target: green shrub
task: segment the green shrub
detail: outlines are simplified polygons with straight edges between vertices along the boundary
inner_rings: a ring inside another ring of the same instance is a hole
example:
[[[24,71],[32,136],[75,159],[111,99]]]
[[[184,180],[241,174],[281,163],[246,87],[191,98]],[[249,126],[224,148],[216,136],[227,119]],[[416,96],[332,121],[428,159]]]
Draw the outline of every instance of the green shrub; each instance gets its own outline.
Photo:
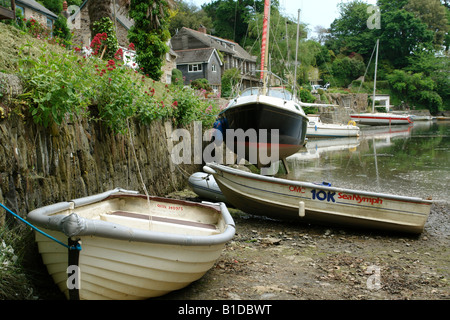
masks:
[[[113,59],[115,55],[119,48],[114,25],[110,18],[104,17],[99,20],[94,22],[93,27],[93,34],[101,34],[105,33],[108,37],[101,43],[101,47],[99,50],[98,54],[101,55],[105,46],[106,48],[105,52],[102,59]],[[93,40],[95,40],[95,36]],[[91,45],[92,48],[92,42]]]
[[[196,79],[191,82],[191,87],[197,90],[202,90],[202,89],[209,92],[210,91],[212,90],[207,79],[203,78],[199,79]]]
[[[44,45],[40,47],[41,52],[36,60],[26,54],[20,62],[20,74],[24,81],[26,92],[23,97],[26,101],[33,120],[40,125],[47,126],[54,123],[58,125],[65,121],[67,116],[81,115],[100,122],[113,131],[119,133],[124,133],[127,129],[127,119],[135,118],[146,124],[157,119],[171,119],[177,124],[186,124],[195,120],[201,121],[207,125],[211,125],[218,111],[217,107],[202,96],[201,92],[190,89],[186,90],[182,86],[170,85],[164,85],[123,66],[120,59],[101,60],[95,56],[87,58],[74,53],[81,50],[75,47],[74,52],[66,51],[62,53],[53,52],[49,45]]]
[[[182,71],[178,69],[174,69],[173,68],[172,73],[171,81],[173,85],[182,86],[184,84]]]

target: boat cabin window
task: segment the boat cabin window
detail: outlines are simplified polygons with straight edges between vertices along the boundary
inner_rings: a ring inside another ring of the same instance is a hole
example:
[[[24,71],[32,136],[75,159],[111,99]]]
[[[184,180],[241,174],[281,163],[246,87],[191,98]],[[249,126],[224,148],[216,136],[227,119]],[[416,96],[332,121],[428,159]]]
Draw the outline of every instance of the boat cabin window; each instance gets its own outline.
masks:
[[[257,95],[259,92],[259,88],[255,87],[251,87],[253,88],[248,88],[244,90],[241,94],[241,96],[246,96]]]
[[[269,89],[268,94],[269,96],[281,98],[285,100],[292,100],[292,97],[290,92],[286,90],[273,89]]]
[[[286,90],[281,89],[269,89],[268,92],[268,96],[277,97],[286,100],[292,100],[292,96],[290,92]],[[253,87],[252,88],[248,88],[243,91],[240,96],[247,96],[256,95],[261,93],[261,88]]]

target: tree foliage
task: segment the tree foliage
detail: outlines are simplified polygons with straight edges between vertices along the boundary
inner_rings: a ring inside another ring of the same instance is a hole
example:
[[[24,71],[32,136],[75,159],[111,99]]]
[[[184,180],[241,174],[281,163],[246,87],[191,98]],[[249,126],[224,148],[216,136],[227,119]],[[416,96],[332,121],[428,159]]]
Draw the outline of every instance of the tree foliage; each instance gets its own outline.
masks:
[[[449,31],[449,27],[447,19],[447,12],[450,11],[443,6],[439,0],[409,0],[408,4],[405,5],[405,10],[411,12],[424,23],[428,26],[428,29],[434,32],[434,36],[433,43],[436,47],[440,47],[444,42],[446,35]]]
[[[170,50],[167,44],[170,37],[168,26],[169,9],[167,1],[161,0],[130,0],[130,7],[129,16],[134,20],[134,24],[129,31],[128,36],[130,42],[134,43],[136,50],[136,60],[142,71],[150,76],[153,80],[159,80],[162,74],[161,68],[163,63],[162,57]]]
[[[207,30],[212,30],[213,26],[212,19],[208,16],[204,10],[198,7],[194,4],[185,2],[182,0],[177,0],[174,13],[172,17],[169,22],[169,30],[171,35],[175,35],[177,31],[184,27],[190,28],[196,30],[197,30],[200,25],[206,26]]]
[[[373,47],[378,38],[380,42],[379,51],[378,80],[388,80],[392,94],[395,98],[420,107],[424,107],[436,112],[440,109],[450,109],[448,98],[449,91],[448,68],[448,47],[450,40],[448,35],[450,10],[438,0],[378,0],[377,5],[380,10],[381,24],[379,28],[369,28],[367,22],[370,15],[367,10],[370,5],[360,0],[355,0],[339,4],[340,16],[331,25],[329,36],[325,42],[325,46],[334,54],[326,71],[321,68],[323,78],[327,77],[328,71],[338,85],[344,85],[357,74],[351,74],[347,69],[351,60],[344,59],[360,55],[367,67],[373,53]],[[374,67],[369,67],[368,76],[372,76]]]
[[[215,0],[207,4],[202,5],[202,8],[212,20],[215,33],[221,37],[232,40],[242,45],[243,45],[247,34],[249,21],[251,21],[255,13],[262,13],[264,9],[264,0]],[[273,1],[273,6],[277,6],[279,1]]]

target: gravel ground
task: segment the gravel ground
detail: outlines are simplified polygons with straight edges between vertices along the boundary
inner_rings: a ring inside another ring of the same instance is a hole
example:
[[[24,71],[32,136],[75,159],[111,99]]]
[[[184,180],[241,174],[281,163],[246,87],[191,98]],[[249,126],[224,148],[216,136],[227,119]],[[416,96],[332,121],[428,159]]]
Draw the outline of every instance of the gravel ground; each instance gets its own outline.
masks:
[[[450,204],[441,203],[432,205],[432,211],[423,233],[419,235],[384,233],[374,231],[345,229],[337,227],[313,225],[280,221],[247,215],[241,211],[230,208],[236,224],[236,235],[226,246],[221,256],[213,268],[203,277],[186,288],[169,294],[161,298],[165,300],[179,299],[190,300],[329,300],[397,300],[401,299],[424,300],[450,300]],[[182,197],[196,201],[195,194],[190,198],[184,193]]]

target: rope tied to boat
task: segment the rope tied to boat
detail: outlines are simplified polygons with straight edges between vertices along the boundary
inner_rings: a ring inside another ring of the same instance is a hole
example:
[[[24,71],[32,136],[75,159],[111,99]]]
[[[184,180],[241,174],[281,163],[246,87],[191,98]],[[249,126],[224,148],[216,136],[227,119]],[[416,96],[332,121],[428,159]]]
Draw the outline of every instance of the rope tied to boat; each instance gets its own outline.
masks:
[[[29,226],[36,231],[63,246],[70,250],[82,251],[81,244],[78,242],[74,243],[70,245],[68,245],[64,243],[50,235],[41,230],[24,219],[17,214],[12,211],[0,202],[0,207],[1,207],[18,219]]]

